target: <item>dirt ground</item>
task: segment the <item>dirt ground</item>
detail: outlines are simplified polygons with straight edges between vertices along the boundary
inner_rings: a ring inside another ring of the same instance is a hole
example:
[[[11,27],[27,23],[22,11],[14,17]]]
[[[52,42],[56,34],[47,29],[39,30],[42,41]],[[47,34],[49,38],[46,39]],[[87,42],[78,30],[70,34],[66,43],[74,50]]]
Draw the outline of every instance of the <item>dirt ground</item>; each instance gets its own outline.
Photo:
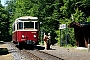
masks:
[[[13,60],[13,59],[12,55],[8,52],[6,44],[2,43],[0,43],[0,60]]]

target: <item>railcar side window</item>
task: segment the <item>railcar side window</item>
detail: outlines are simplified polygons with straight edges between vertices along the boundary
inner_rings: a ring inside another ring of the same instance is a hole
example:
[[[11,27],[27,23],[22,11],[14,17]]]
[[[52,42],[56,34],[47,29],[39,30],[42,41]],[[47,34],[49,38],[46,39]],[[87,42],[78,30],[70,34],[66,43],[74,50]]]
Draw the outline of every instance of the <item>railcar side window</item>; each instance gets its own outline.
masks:
[[[38,29],[38,22],[35,22],[35,29]]]
[[[23,22],[19,22],[19,29],[23,29]]]
[[[17,22],[17,31],[19,28],[19,24]]]
[[[24,28],[34,28],[34,22],[24,22]]]

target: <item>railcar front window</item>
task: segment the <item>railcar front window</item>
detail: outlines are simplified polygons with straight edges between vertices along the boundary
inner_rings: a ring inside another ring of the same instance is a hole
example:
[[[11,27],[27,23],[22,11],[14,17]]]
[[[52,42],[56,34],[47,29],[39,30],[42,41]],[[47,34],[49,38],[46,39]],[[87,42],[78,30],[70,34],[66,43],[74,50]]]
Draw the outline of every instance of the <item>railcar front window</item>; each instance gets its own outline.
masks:
[[[19,22],[19,29],[23,29],[23,22]]]
[[[34,28],[34,22],[24,22],[24,28]]]

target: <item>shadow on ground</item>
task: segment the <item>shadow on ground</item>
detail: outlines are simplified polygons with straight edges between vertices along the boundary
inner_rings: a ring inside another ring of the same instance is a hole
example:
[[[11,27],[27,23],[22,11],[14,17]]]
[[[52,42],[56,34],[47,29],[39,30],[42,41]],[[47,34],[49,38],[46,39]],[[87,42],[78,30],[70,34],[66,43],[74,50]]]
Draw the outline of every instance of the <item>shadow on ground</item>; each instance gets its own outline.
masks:
[[[24,50],[22,49],[29,50],[35,50],[33,49],[44,50],[45,48],[45,47],[38,45],[34,46],[30,45],[24,45],[20,47],[18,46],[20,45],[16,45],[16,47],[20,50]],[[47,50],[57,50],[52,48],[50,49]]]
[[[8,50],[6,49],[8,48],[0,48],[0,55],[5,55],[9,54]]]
[[[37,46],[39,45],[35,46],[35,49],[42,50],[44,50],[46,48],[42,46]],[[57,49],[49,48],[51,49],[47,49],[50,50],[55,50]]]
[[[35,46],[35,49],[42,50],[46,49],[44,48],[46,47],[39,46]]]

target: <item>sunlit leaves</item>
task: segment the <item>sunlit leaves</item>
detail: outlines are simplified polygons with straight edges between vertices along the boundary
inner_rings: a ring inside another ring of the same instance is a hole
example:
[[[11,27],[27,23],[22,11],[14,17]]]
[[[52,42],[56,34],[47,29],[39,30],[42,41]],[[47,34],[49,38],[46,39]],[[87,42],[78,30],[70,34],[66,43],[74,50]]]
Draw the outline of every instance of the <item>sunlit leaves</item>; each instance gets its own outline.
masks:
[[[74,18],[76,22],[85,22],[84,13],[80,11],[77,9],[76,8],[76,13],[74,14]]]

